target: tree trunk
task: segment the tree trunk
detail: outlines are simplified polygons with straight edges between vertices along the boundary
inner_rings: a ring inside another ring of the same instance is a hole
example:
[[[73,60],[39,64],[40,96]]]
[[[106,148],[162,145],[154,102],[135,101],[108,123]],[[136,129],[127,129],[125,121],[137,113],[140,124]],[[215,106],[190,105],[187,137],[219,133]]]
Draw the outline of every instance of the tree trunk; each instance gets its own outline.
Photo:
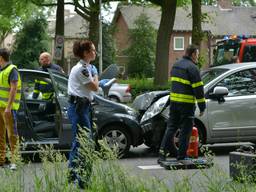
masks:
[[[192,0],[192,43],[200,47],[201,42],[203,37],[203,34],[201,24],[201,0]]]
[[[58,0],[57,3],[56,21],[56,25],[55,38],[55,40],[57,35],[65,37],[64,36],[64,0]],[[60,60],[57,60],[57,64],[61,66],[63,69],[64,67],[64,45],[63,43],[62,55]]]
[[[162,10],[162,12],[160,24],[158,31],[157,37],[156,56],[155,74],[154,83],[156,85],[165,85],[168,83],[169,73],[169,50],[171,34],[172,33],[175,19],[176,11],[177,0],[163,0],[163,2],[161,6]]]
[[[99,4],[95,4],[95,7],[93,8],[91,8],[89,24],[89,39],[95,44],[96,50],[98,49],[99,35]]]

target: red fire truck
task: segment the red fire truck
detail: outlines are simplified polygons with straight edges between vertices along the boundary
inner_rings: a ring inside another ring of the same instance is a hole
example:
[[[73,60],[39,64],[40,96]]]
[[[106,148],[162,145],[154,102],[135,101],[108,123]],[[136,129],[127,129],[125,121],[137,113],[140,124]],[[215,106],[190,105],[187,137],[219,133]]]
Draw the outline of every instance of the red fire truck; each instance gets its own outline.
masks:
[[[216,47],[216,49],[214,49],[214,53],[213,66],[221,65],[225,64],[236,63],[249,62],[256,61],[256,39],[254,36],[253,38],[239,37],[233,35],[233,36],[229,37],[225,37],[224,40],[217,42]]]

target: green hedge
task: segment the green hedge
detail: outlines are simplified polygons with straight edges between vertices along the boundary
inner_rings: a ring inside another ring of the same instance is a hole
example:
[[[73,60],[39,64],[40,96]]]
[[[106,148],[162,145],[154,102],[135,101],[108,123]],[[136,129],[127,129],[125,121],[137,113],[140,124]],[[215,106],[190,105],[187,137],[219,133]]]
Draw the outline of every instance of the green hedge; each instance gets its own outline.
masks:
[[[155,86],[153,83],[153,79],[151,78],[129,78],[131,79],[123,80],[118,80],[119,83],[128,84],[130,84],[131,88],[131,93],[134,99],[137,95],[139,95],[143,93],[152,91],[161,90],[166,90],[170,89],[170,82],[169,80],[168,85],[164,86]]]

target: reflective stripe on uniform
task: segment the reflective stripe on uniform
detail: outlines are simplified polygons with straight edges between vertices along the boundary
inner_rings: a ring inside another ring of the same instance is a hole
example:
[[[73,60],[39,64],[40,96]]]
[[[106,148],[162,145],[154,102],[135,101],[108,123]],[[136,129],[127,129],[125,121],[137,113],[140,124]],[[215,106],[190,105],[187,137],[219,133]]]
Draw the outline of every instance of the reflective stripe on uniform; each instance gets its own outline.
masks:
[[[191,95],[182,94],[174,93],[170,93],[170,99],[171,101],[182,102],[189,103],[193,103],[198,102],[196,103],[201,103],[205,102],[205,98],[197,99],[193,96]]]
[[[35,80],[35,82],[43,85],[47,85],[49,83],[44,81],[39,80]]]
[[[9,96],[9,92],[7,91],[1,91],[1,93],[0,97],[8,99],[6,100],[8,101]],[[21,96],[21,93],[16,93],[15,98],[17,99],[18,97],[18,100]]]
[[[195,103],[195,97],[193,95],[189,95],[176,93],[170,93],[170,100],[173,101],[179,102],[190,103]]]
[[[199,103],[202,103],[206,101],[205,98],[200,98],[202,99],[197,99],[198,104]]]
[[[52,95],[53,97],[53,92],[50,92],[46,93],[42,93],[42,99],[46,100],[51,99]]]
[[[195,83],[192,84],[192,88],[197,88],[195,87],[203,86],[204,85],[202,81]]]
[[[0,86],[0,91],[5,91],[9,92],[10,90],[10,88]],[[21,90],[17,90],[17,93],[21,93]]]
[[[183,84],[190,85],[191,85],[190,81],[188,80],[177,77],[171,77],[171,81],[175,81]]]
[[[41,91],[34,89],[33,92],[35,93],[39,93]]]
[[[8,102],[8,98],[6,98],[0,97],[0,101]],[[14,102],[15,103],[19,103],[20,101],[15,99]]]

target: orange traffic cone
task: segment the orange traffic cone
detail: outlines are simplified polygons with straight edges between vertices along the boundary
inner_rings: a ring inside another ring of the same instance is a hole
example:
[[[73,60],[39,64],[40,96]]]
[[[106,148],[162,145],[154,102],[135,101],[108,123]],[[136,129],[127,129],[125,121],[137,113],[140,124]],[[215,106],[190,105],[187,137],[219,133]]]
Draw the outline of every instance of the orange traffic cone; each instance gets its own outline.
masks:
[[[198,129],[195,127],[193,127],[192,132],[190,137],[189,146],[187,152],[187,156],[193,158],[198,158],[198,146],[199,148],[198,144],[199,140],[198,133]]]

